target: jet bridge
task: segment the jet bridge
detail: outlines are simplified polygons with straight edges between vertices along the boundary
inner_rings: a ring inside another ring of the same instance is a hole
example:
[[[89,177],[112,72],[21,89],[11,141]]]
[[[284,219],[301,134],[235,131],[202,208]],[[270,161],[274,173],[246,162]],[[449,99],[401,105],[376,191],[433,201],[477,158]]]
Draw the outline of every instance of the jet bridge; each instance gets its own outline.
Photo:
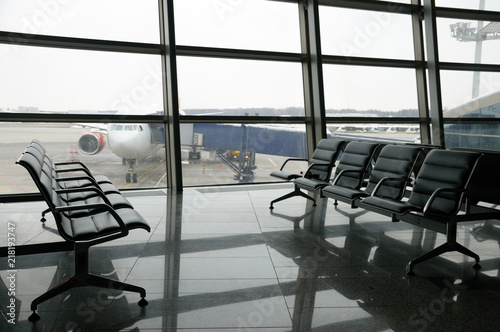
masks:
[[[233,124],[214,124],[197,123],[193,124],[182,124],[181,129],[181,145],[189,146],[193,149],[191,156],[197,158],[200,150],[213,149],[217,151],[217,157],[235,172],[235,179],[243,183],[252,182],[253,178],[253,171],[256,167],[255,158],[256,153],[302,158],[307,158],[307,148],[305,132],[303,127],[291,125],[281,125]]]

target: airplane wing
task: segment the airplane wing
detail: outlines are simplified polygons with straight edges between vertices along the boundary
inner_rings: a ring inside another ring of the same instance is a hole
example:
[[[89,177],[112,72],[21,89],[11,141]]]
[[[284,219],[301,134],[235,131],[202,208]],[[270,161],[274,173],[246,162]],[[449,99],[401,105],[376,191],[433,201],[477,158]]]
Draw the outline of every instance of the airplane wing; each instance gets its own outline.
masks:
[[[77,127],[88,128],[94,133],[99,133],[105,135],[109,134],[108,133],[108,124],[94,123],[77,123],[71,127]]]

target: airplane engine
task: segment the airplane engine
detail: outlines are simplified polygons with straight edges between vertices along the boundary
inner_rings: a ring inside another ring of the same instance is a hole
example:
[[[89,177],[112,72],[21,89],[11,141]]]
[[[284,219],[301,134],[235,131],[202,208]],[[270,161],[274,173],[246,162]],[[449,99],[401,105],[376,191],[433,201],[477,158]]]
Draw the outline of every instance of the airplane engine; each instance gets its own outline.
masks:
[[[97,133],[90,132],[83,134],[80,138],[78,142],[78,146],[81,152],[88,155],[93,155],[98,153],[104,148],[105,144],[105,138],[103,134]]]

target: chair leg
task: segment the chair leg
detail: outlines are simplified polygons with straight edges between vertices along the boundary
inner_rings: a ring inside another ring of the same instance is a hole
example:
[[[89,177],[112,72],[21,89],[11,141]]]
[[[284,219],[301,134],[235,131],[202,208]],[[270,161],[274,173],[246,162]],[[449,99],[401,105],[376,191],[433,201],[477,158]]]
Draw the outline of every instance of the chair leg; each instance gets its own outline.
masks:
[[[36,321],[40,319],[40,317],[36,312],[38,305],[43,302],[72,288],[88,286],[93,286],[110,289],[130,291],[140,293],[141,299],[138,303],[141,307],[146,305],[149,303],[145,300],[146,294],[145,289],[141,287],[110,279],[99,276],[89,273],[88,264],[88,255],[89,245],[85,243],[75,243],[75,275],[41,295],[31,302],[31,306],[32,314],[29,318],[30,321]]]
[[[50,209],[48,209],[44,210],[41,214],[41,220],[40,220],[43,224],[46,220],[45,215],[50,212]]]
[[[407,274],[412,275],[414,274],[413,269],[415,265],[429,259],[440,255],[446,252],[451,251],[450,247],[448,243],[445,243],[422,255],[410,261],[407,267]]]
[[[294,191],[293,191],[278,198],[272,201],[271,200],[270,207],[268,208],[272,209],[274,208],[273,205],[274,203],[293,197],[297,196],[301,196],[305,198],[313,201],[313,206],[316,206],[316,200],[312,197],[308,195],[303,192],[297,187],[295,187]]]
[[[139,293],[143,300],[146,296],[146,292],[144,288],[126,283],[110,279],[95,275],[89,274],[86,281],[86,285],[93,286],[110,289],[121,290],[135,292]],[[84,284],[80,286],[85,286]]]
[[[53,297],[58,295],[74,287],[77,287],[78,283],[76,276],[72,276],[72,277],[66,280],[38,297],[32,301],[31,306],[31,310],[33,311],[32,315],[27,318],[31,321],[36,321],[40,319],[40,315],[36,314],[37,306],[41,303],[46,301]]]
[[[413,269],[415,265],[424,261],[442,254],[446,252],[457,251],[463,254],[474,258],[476,262],[473,267],[475,269],[480,269],[481,267],[479,264],[480,259],[478,255],[462,245],[456,242],[456,237],[457,229],[456,221],[449,221],[447,227],[447,242],[439,246],[417,258],[409,262],[407,269],[407,274],[412,275],[414,274]]]

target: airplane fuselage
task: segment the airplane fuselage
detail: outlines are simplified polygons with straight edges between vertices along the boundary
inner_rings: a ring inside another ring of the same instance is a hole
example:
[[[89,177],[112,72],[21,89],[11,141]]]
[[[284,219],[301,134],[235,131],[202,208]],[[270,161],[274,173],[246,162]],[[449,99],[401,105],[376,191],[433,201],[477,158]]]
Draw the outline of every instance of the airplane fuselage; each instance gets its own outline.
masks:
[[[157,151],[161,146],[160,144],[153,142],[151,130],[150,126],[145,124],[113,124],[109,126],[108,133],[108,143],[113,153],[122,158],[128,160],[134,159],[137,160],[143,159]]]

